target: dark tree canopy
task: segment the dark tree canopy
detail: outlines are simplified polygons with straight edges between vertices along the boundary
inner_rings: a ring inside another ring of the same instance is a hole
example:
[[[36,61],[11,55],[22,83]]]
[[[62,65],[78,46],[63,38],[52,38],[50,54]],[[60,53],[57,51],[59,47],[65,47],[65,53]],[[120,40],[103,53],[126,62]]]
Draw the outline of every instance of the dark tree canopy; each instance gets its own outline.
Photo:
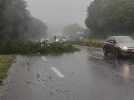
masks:
[[[32,17],[31,18],[28,23],[28,30],[26,34],[25,33],[25,37],[33,40],[34,38],[36,40],[47,37],[47,30],[48,28],[44,22],[36,18]]]
[[[110,33],[121,33],[123,34],[128,33],[130,34],[134,32],[134,0],[94,0],[88,8],[88,16],[85,22],[88,28],[92,31],[96,33],[105,33],[105,35],[108,35]],[[104,34],[99,34],[102,35]]]
[[[26,36],[29,36],[29,34],[33,34],[28,32],[29,30],[28,28],[30,24],[33,20],[31,17],[31,16],[28,10],[27,9],[27,5],[25,1],[26,0],[0,0],[0,37],[1,41],[3,39],[26,39]],[[36,29],[38,30],[37,27]],[[38,32],[37,34],[39,34]]]

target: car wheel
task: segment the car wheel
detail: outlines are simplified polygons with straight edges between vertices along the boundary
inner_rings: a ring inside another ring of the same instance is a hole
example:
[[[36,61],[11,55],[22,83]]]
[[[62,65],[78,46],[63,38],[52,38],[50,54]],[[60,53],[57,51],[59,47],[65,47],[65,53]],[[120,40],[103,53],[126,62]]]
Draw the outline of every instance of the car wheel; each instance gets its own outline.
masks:
[[[112,52],[108,51],[105,51],[104,49],[104,57],[109,58],[111,58],[112,54],[113,56]]]
[[[115,58],[116,56],[115,52],[114,51],[110,51],[108,54],[109,57],[111,58]]]
[[[121,58],[122,56],[120,52],[121,51],[117,49],[116,51],[115,49],[115,57],[117,58]]]
[[[102,52],[104,52],[104,56],[107,57],[108,57],[108,52],[104,51]]]
[[[118,52],[114,51],[116,50],[106,51],[104,49],[104,55],[105,57],[115,59],[113,58],[118,58]]]

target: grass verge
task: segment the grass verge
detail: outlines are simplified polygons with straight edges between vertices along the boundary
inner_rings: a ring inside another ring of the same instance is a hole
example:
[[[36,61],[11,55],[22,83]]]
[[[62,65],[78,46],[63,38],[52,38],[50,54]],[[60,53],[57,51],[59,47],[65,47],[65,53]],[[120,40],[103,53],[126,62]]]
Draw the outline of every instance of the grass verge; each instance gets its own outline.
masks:
[[[0,55],[0,85],[2,85],[3,81],[7,76],[8,71],[14,59],[14,56],[2,55]]]
[[[103,42],[99,40],[95,39],[84,39],[80,41],[72,41],[72,44],[76,44],[81,46],[85,46],[97,48],[102,48],[103,46]]]

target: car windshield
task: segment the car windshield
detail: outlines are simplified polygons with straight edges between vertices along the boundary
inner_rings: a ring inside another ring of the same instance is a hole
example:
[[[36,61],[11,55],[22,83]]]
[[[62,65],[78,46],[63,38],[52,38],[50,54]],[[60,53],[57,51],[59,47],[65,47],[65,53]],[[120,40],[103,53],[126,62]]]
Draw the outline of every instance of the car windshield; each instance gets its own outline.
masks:
[[[118,43],[130,43],[134,42],[134,41],[131,37],[127,36],[119,36],[121,37],[117,37],[115,38]]]

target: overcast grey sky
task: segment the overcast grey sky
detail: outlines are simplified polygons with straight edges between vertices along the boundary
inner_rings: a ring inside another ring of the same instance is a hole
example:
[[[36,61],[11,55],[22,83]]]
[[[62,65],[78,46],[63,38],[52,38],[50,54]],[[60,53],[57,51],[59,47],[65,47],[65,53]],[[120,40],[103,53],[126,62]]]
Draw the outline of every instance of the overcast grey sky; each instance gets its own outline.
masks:
[[[28,3],[28,8],[33,16],[34,16],[46,22],[49,28],[50,31],[51,29],[51,32],[61,32],[62,28],[66,25],[74,23],[78,23],[83,26],[84,26],[84,21],[87,13],[86,11],[88,6],[92,0],[26,0]]]

